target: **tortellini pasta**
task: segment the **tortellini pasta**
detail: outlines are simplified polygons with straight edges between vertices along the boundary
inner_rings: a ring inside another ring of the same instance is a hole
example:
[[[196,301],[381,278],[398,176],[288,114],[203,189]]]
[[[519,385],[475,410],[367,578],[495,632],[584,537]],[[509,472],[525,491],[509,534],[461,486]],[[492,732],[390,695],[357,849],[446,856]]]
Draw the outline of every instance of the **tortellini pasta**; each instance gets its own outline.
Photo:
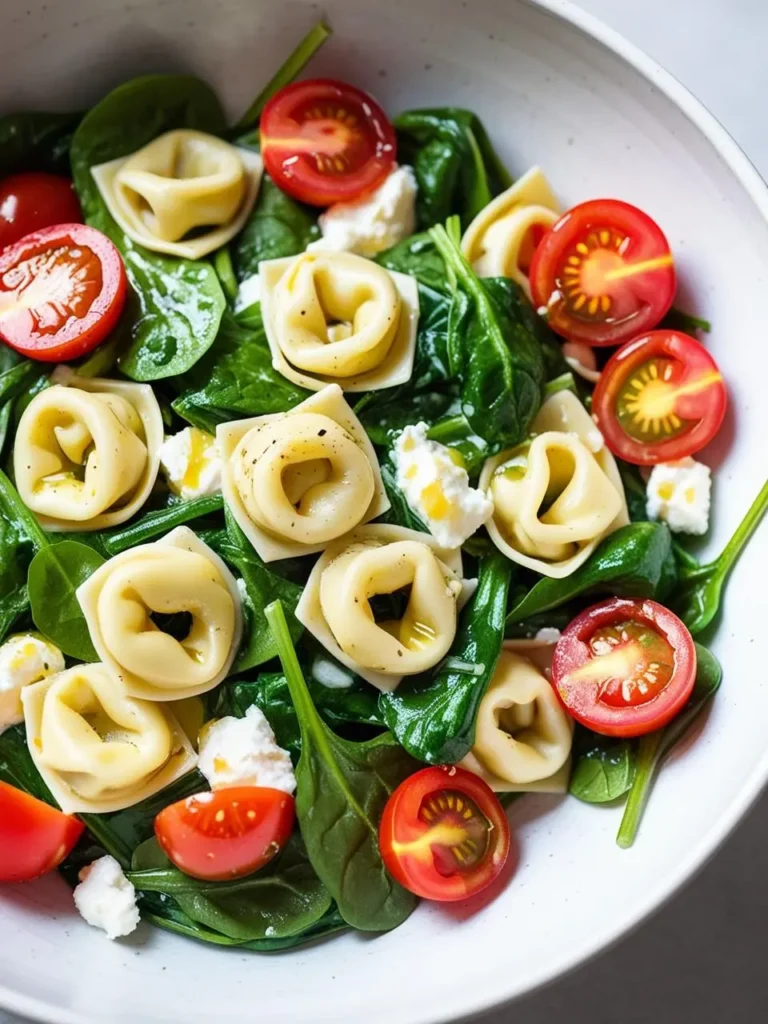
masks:
[[[255,203],[264,166],[259,154],[232,145],[214,136],[196,130],[180,129],[166,132],[135,153],[91,168],[92,176],[111,215],[130,238],[147,249],[189,259],[199,259],[225,244],[242,228]]]
[[[161,540],[130,549],[104,563],[76,592],[85,617],[93,644],[104,665],[113,673],[130,696],[152,700],[178,700],[208,692],[226,677],[236,654],[242,634],[242,609],[236,582],[223,561],[187,527],[178,527]],[[170,620],[172,616],[188,616],[175,630],[182,635],[177,640]]]
[[[102,664],[87,664],[68,669],[25,688],[22,694],[28,746],[37,769],[64,813],[104,813],[124,809],[160,791],[196,765],[197,757],[171,711],[164,705],[130,697]]]
[[[546,179],[539,167],[534,167],[513,185],[494,199],[473,220],[462,238],[462,250],[477,274],[482,277],[510,277],[523,288],[530,299],[531,295],[528,274],[528,270],[538,238],[558,220],[560,207]]]
[[[387,270],[372,261],[350,253],[318,251],[284,259],[264,261],[260,264],[262,313],[274,367],[289,380],[315,392],[330,383],[337,383],[346,391],[378,390],[408,381],[412,372],[419,310],[417,282],[411,276]]]
[[[404,675],[413,675],[435,666],[449,651],[455,635],[458,609],[471,590],[462,578],[461,549],[441,549],[429,535],[390,525],[376,524],[359,528],[328,547],[314,567],[296,610],[296,617],[335,658],[382,691],[394,690]],[[375,601],[381,614],[378,621],[371,601]]]
[[[137,512],[147,500],[157,477],[164,423],[151,386],[96,378],[88,379],[57,371],[53,378],[63,381],[37,394],[26,408],[19,423],[14,448],[14,472],[19,495],[45,528],[54,532],[99,530],[120,524]]]
[[[342,535],[386,511],[390,507],[374,448],[338,385],[330,385],[287,412],[227,423],[217,427],[217,441],[223,462],[222,477],[223,492],[230,510],[262,559],[269,561],[317,552]]]
[[[560,391],[546,401],[533,423],[531,440],[516,448],[506,450],[486,461],[480,476],[480,486],[494,501],[494,514],[486,524],[491,540],[511,560],[552,578],[566,577],[581,565],[605,536],[629,521],[622,483],[614,458],[605,446],[602,437],[577,397],[571,391]]]
[[[522,654],[521,649],[527,653],[525,646],[513,641],[505,643],[493,678],[480,704],[476,721],[475,740],[471,751],[460,764],[482,777],[494,790],[500,792],[523,791],[565,792],[568,782],[573,723],[563,708],[542,669]]]

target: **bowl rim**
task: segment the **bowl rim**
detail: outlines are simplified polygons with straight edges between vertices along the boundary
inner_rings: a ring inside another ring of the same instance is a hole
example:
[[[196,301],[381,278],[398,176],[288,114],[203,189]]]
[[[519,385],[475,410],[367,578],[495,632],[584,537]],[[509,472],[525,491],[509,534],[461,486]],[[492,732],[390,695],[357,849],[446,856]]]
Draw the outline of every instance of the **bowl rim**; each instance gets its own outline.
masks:
[[[409,1024],[448,1024],[498,1009],[572,972],[626,937],[662,906],[700,871],[755,803],[768,782],[768,749],[755,766],[736,800],[727,806],[673,872],[668,873],[629,915],[593,934],[586,946],[556,962],[549,962],[523,982],[496,973],[497,984],[472,990],[482,998],[469,999],[454,1008],[449,1017],[432,1013],[409,1019]],[[749,158],[714,114],[680,81],[641,48],[595,15],[582,9],[572,0],[519,0],[523,5],[543,12],[573,27],[599,43],[631,67],[668,98],[709,142],[744,189],[763,219],[768,225],[768,185]],[[0,983],[0,1010],[49,1024],[94,1024],[96,1018],[83,1013],[57,1008],[44,1000],[25,996]]]

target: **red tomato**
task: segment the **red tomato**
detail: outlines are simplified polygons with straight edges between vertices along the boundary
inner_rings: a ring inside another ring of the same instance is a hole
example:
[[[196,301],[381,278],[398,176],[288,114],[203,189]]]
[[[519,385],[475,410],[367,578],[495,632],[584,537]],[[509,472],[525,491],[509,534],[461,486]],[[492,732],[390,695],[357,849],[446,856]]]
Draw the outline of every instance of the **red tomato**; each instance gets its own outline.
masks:
[[[676,276],[671,252],[666,238],[656,223],[635,206],[615,200],[601,199],[583,203],[570,210],[549,230],[535,251],[531,264],[530,281],[535,306],[547,308],[550,327],[565,338],[593,346],[614,345],[657,325],[671,307],[676,289]]]
[[[116,326],[126,298],[127,283],[122,259],[117,249],[106,236],[94,228],[80,224],[60,224],[28,235],[0,253],[0,338],[13,348],[32,359],[45,362],[72,360],[89,352],[102,342]]]
[[[326,206],[343,201],[353,201],[376,189],[393,169],[396,155],[396,139],[394,129],[384,112],[368,94],[348,84],[328,79],[316,79],[292,83],[278,92],[265,106],[260,122],[261,150],[267,172],[282,190],[301,201],[318,206]]]
[[[81,222],[82,216],[78,200],[68,179],[43,172],[29,172],[12,175],[0,181],[0,248],[4,248],[30,233],[52,225]]]
[[[696,673],[696,651],[690,632],[677,616],[654,601],[612,598],[586,610],[571,621],[555,647],[552,668],[553,684],[567,710],[578,722],[603,735],[633,737],[659,729],[668,723],[687,703],[694,685]]]
[[[593,397],[593,415],[611,451],[625,460],[640,465],[648,465],[681,459],[702,449],[716,434],[724,418],[727,402],[727,392],[717,365],[704,347],[692,337],[677,331],[656,330],[630,341],[613,354],[600,375]]]
[[[192,796],[168,806],[157,815],[154,828],[159,844],[172,862],[181,870],[192,877],[216,881],[234,879],[253,873],[269,862],[287,842],[293,828],[295,802],[293,796],[282,791],[265,787],[243,786],[228,788]]]
[[[510,830],[504,811],[495,794],[481,778],[459,767],[440,766],[424,768],[406,779],[393,793],[386,804],[380,823],[379,842],[382,856],[387,869],[400,884],[420,897],[438,901],[454,901],[466,899],[486,888],[500,873],[508,857],[510,846]]]
[[[0,781],[0,883],[29,881],[56,868],[73,849],[84,830],[83,823],[10,785]]]

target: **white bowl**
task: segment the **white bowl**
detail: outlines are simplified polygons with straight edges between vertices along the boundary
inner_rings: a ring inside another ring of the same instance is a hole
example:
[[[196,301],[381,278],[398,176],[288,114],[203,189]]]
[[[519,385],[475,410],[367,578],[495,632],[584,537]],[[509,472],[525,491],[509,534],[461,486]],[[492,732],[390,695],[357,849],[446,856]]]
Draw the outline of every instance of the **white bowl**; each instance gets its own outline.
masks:
[[[481,910],[423,905],[404,927],[377,939],[346,935],[297,952],[268,956],[222,951],[147,928],[114,945],[76,918],[69,893],[56,878],[0,892],[0,1004],[36,1018],[59,1022],[252,1021],[416,1022],[442,1021],[493,1005],[549,980],[614,940],[656,907],[704,861],[749,806],[768,776],[768,692],[759,667],[768,531],[762,529],[734,573],[713,647],[725,666],[725,682],[700,733],[661,773],[634,849],[622,853],[613,842],[621,811],[588,807],[573,800],[527,797],[511,813],[520,848],[517,871]],[[560,0],[468,0],[328,0],[323,6],[336,33],[311,70],[348,79],[374,92],[391,112],[407,106],[464,105],[480,113],[514,175],[541,163],[566,203],[606,194],[633,201],[656,218],[670,237],[682,273],[684,304],[715,324],[708,342],[730,383],[731,419],[708,460],[717,466],[712,551],[720,549],[768,474],[765,416],[768,367],[764,309],[768,280],[768,198],[756,172],[713,118],[671,77],[603,25]],[[213,82],[234,114],[243,110],[299,36],[320,15],[319,4],[244,0],[72,0],[59,6],[28,0],[12,19],[6,13],[0,43],[0,78],[5,109],[85,106],[112,85],[139,71],[189,69]]]

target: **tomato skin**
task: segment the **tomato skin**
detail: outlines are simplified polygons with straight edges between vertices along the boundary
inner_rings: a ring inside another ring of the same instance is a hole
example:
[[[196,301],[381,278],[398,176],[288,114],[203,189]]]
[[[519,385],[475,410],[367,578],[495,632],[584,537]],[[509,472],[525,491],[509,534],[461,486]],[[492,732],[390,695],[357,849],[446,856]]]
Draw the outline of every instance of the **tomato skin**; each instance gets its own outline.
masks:
[[[243,786],[225,788],[209,793],[201,793],[169,805],[156,816],[154,828],[159,844],[171,861],[186,874],[199,879],[217,881],[236,879],[255,872],[269,862],[284,846],[292,832],[295,815],[295,800],[290,794],[268,787]]]
[[[568,340],[594,346],[615,345],[657,325],[671,308],[676,288],[676,275],[668,242],[658,225],[642,211],[620,200],[598,199],[579,204],[567,212],[549,230],[534,252],[530,270],[530,281],[534,306],[546,308],[549,326]]]
[[[628,462],[640,465],[649,465],[681,459],[700,450],[712,440],[721,426],[727,408],[727,391],[716,363],[704,347],[694,338],[679,331],[658,330],[647,333],[629,342],[612,355],[601,374],[593,395],[593,416],[610,450]],[[654,412],[646,427],[632,420],[644,410]],[[656,366],[655,379],[651,380],[650,369]],[[641,391],[635,383],[639,381],[643,386]]]
[[[30,233],[57,224],[83,222],[79,203],[69,179],[44,172],[27,172],[12,175],[0,181],[0,250]]]
[[[696,678],[696,651],[690,632],[678,617],[655,601],[612,598],[584,610],[568,624],[555,648],[552,666],[553,685],[567,711],[579,723],[602,735],[626,737],[640,736],[663,727],[680,712],[689,700]],[[598,674],[600,658],[590,645],[595,639],[630,622],[646,629],[646,636],[658,635],[657,649],[668,647],[674,655],[666,673],[643,644],[629,648],[620,644],[604,657],[615,657],[617,652],[626,651],[631,663],[625,676],[615,670],[604,676]],[[622,687],[612,689],[605,684],[609,681],[622,681],[631,688],[626,696]],[[647,679],[652,679],[647,696],[638,690]]]
[[[382,814],[379,830],[379,845],[386,868],[403,887],[423,898],[444,903],[467,899],[482,891],[498,877],[508,858],[511,841],[509,825],[499,800],[483,779],[457,766],[436,766],[422,769],[405,780],[391,795]],[[456,827],[457,815],[447,814],[431,826],[423,816],[425,805],[431,806],[430,799],[443,794],[459,795],[478,811],[485,821],[488,845],[481,859],[464,871],[446,867],[446,859],[440,868],[435,852],[438,846],[434,838],[439,828],[447,822]]]
[[[87,225],[70,223],[53,226],[27,235],[0,253],[0,337],[7,345],[31,359],[43,362],[61,362],[77,358],[89,352],[106,339],[118,322],[127,295],[127,279],[121,255],[107,236]],[[46,281],[51,281],[56,289],[56,302],[46,299]],[[27,305],[24,301],[25,294],[33,293],[36,286],[38,293]],[[63,298],[59,294],[65,287],[67,291]]]
[[[0,883],[12,883],[28,881],[54,870],[74,848],[85,827],[79,820],[62,812],[8,784],[0,781]]]
[[[394,128],[384,112],[370,95],[346,83],[329,79],[315,79],[292,83],[281,90],[266,104],[260,122],[261,151],[268,174],[284,192],[305,203],[322,207],[360,199],[377,188],[394,168],[396,154],[396,138]]]

